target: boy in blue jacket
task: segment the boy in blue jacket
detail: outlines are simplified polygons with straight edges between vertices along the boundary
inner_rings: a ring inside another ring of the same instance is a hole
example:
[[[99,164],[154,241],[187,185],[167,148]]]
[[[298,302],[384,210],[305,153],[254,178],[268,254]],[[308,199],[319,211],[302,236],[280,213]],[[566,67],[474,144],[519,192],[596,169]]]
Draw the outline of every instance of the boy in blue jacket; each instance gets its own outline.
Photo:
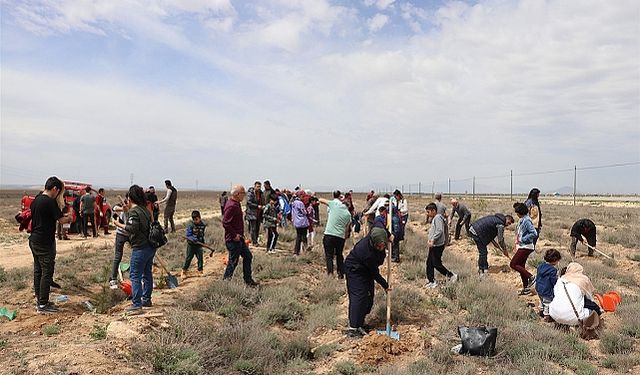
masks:
[[[545,261],[540,264],[537,269],[536,290],[540,300],[540,314],[546,322],[552,322],[553,320],[549,314],[549,305],[554,297],[554,287],[558,278],[556,267],[561,259],[561,254],[555,249],[550,249],[545,252],[544,259]]]
[[[206,224],[202,221],[200,212],[195,209],[192,213],[192,221],[188,223],[186,230],[187,246],[185,262],[183,266],[181,276],[185,278],[188,269],[194,256],[197,258],[197,269],[199,274],[202,275],[203,271],[203,249],[200,244],[204,243],[204,240]]]

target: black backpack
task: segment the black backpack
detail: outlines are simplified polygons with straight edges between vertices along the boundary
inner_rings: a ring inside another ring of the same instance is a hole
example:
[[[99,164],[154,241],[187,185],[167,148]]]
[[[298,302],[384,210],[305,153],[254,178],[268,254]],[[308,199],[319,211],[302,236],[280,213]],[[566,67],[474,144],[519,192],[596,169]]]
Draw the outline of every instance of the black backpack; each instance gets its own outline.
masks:
[[[168,241],[163,228],[157,220],[153,221],[147,210],[143,208],[143,212],[145,212],[145,215],[149,221],[149,231],[148,240],[150,245],[154,248],[158,248],[166,244]]]

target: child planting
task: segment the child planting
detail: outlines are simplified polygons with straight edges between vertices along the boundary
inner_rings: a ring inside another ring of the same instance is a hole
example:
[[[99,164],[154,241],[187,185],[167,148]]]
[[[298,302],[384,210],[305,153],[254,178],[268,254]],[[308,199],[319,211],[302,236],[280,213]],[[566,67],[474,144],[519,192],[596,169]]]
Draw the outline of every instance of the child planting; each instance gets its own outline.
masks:
[[[203,250],[202,245],[204,242],[206,224],[202,222],[200,211],[194,210],[192,213],[192,221],[189,222],[186,228],[187,248],[185,262],[183,266],[181,276],[185,278],[194,256],[197,258],[197,269],[199,274],[202,275],[203,271]]]
[[[554,297],[554,287],[558,278],[556,267],[561,259],[561,254],[555,249],[548,249],[544,256],[544,261],[537,268],[536,290],[540,300],[540,314],[543,318],[545,322],[553,322],[553,320],[549,314],[549,305]]]
[[[437,213],[437,207],[435,203],[430,203],[425,207],[427,217],[431,219],[431,225],[428,236],[428,253],[426,265],[427,282],[426,287],[430,289],[435,289],[438,285],[435,279],[434,269],[437,269],[441,274],[446,276],[451,284],[457,280],[457,275],[448,270],[442,263],[442,257],[445,246],[448,241],[447,226],[446,220],[443,215]]]
[[[273,193],[269,198],[269,203],[264,207],[263,216],[264,226],[267,231],[267,251],[270,255],[276,253],[275,249],[278,237],[277,227],[278,223],[277,196]]]

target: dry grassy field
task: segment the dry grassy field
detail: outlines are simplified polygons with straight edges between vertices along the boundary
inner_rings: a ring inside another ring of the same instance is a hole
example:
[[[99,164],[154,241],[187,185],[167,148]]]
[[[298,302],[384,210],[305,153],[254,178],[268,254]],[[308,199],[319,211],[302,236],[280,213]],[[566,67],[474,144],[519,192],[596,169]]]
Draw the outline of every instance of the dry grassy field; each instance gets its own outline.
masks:
[[[52,300],[63,294],[70,299],[59,304],[63,311],[54,315],[36,315],[31,287],[32,261],[25,233],[19,233],[13,217],[19,208],[21,191],[0,191],[0,306],[19,311],[15,321],[0,318],[0,374],[329,374],[599,374],[640,373],[640,207],[637,202],[607,205],[600,202],[575,207],[542,198],[544,225],[539,242],[540,249],[557,248],[563,256],[560,266],[568,264],[569,229],[575,220],[588,216],[598,225],[598,247],[614,259],[587,258],[584,247],[578,259],[599,292],[618,290],[623,300],[616,312],[603,314],[605,327],[599,340],[583,341],[575,333],[556,330],[553,325],[542,322],[530,304],[537,305],[537,296],[518,297],[519,275],[508,268],[508,259],[490,250],[491,277],[479,283],[476,274],[477,251],[473,243],[464,237],[445,249],[444,265],[461,276],[457,283],[432,290],[425,289],[426,228],[423,210],[430,197],[409,196],[410,222],[402,249],[402,263],[392,265],[393,324],[402,337],[399,343],[373,333],[362,339],[348,339],[342,334],[347,325],[347,303],[345,282],[325,275],[321,234],[317,235],[315,247],[298,258],[292,257],[294,230],[281,230],[277,254],[267,255],[264,248],[254,248],[254,278],[260,282],[260,288],[246,288],[242,282],[240,264],[232,282],[222,282],[225,254],[216,192],[180,192],[177,210],[179,233],[170,235],[168,244],[158,250],[172,272],[180,273],[186,245],[180,236],[192,209],[199,209],[208,225],[206,241],[218,250],[205,260],[205,276],[181,279],[179,289],[163,289],[160,269],[155,270],[158,287],[154,292],[151,316],[134,319],[122,317],[128,303],[120,291],[110,291],[106,283],[113,253],[114,234],[87,240],[72,236],[70,241],[58,241],[55,279],[62,285],[62,290],[53,290]],[[484,325],[498,327],[497,356],[490,358],[465,357],[451,353],[450,348],[458,343],[457,326]],[[495,212],[512,213],[512,202],[505,198],[480,199],[465,201],[476,218]],[[385,317],[384,292],[376,286],[376,302],[367,322],[382,329]],[[527,268],[534,269],[543,254],[532,254]],[[513,225],[507,232],[507,243],[513,243]],[[358,209],[364,205],[364,196],[355,196]],[[96,308],[89,312],[83,304],[89,300]],[[108,201],[115,202],[116,191],[107,193]],[[124,262],[129,261],[130,249],[126,248]],[[321,209],[321,220],[326,220],[326,209]],[[345,253],[354,245],[349,239]]]

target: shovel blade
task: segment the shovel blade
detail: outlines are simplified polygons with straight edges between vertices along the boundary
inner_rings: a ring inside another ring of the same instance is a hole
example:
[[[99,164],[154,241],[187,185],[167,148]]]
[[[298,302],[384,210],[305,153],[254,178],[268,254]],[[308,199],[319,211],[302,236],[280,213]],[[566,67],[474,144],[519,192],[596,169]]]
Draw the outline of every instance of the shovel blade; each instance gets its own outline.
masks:
[[[173,275],[168,275],[170,276],[166,276],[165,280],[167,284],[167,285],[170,289],[174,289],[178,287],[178,281],[177,277]]]
[[[388,336],[393,339],[398,340],[400,340],[400,336],[399,332],[395,331],[379,330],[377,332],[378,335],[384,335]]]

